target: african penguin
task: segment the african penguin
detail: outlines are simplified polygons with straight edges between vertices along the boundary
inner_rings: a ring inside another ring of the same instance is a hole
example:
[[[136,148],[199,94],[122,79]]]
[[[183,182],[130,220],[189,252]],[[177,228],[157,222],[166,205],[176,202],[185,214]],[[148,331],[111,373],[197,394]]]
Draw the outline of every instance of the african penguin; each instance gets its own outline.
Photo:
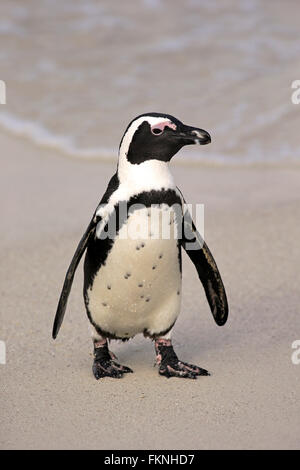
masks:
[[[119,364],[108,348],[108,340],[114,339],[127,340],[140,333],[155,340],[156,357],[160,376],[194,378],[200,375],[210,375],[205,369],[179,360],[172,346],[171,332],[180,311],[181,297],[181,247],[185,250],[196,267],[215,321],[219,325],[225,324],[228,314],[228,308],[225,290],[216,264],[206,244],[197,231],[189,213],[185,208],[185,202],[169,170],[169,161],[185,145],[211,143],[210,135],[204,130],[188,126],[168,114],[148,113],[136,117],[128,126],[120,142],[118,166],[76,250],[66,275],[57,310],[53,328],[53,338],[56,338],[63,319],[75,272],[82,255],[86,251],[84,266],[84,301],[91,328],[94,350],[93,372],[96,379],[107,376],[117,378],[132,370],[128,367]]]

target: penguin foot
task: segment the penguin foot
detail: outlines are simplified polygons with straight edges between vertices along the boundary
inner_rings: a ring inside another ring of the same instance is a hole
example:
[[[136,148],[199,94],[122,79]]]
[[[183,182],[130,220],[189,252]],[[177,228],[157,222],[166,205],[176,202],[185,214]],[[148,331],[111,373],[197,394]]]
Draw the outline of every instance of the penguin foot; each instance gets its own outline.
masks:
[[[207,370],[195,365],[180,361],[177,356],[174,350],[170,340],[163,339],[159,339],[155,341],[155,346],[157,357],[157,363],[159,366],[159,374],[168,378],[173,377],[179,377],[186,378],[195,379],[199,376],[209,376],[210,374]]]
[[[95,347],[94,352],[94,357],[95,357],[92,369],[94,375],[97,380],[104,377],[122,378],[124,373],[133,373],[132,369],[126,366],[118,364],[115,360],[116,356],[108,350],[107,342],[99,347]]]

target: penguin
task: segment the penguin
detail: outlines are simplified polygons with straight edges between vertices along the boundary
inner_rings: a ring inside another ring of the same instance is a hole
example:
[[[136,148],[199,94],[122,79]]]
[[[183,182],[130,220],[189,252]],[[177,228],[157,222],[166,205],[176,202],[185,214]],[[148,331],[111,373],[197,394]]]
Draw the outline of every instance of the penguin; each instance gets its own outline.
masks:
[[[181,253],[183,248],[194,264],[203,287],[215,322],[220,326],[226,323],[228,315],[228,306],[225,289],[215,261],[207,245],[198,232],[187,209],[183,195],[176,185],[169,169],[169,161],[183,146],[193,144],[204,145],[212,142],[209,133],[202,129],[188,126],[169,114],[151,112],[138,116],[130,122],[120,142],[117,168],[86,230],[79,243],[66,274],[55,317],[52,335],[55,340],[62,323],[76,269],[85,251],[83,295],[94,347],[93,374],[97,380],[104,377],[121,378],[124,374],[133,372],[129,367],[119,364],[115,355],[109,350],[108,343],[112,340],[128,340],[141,333],[154,341],[159,374],[168,378],[175,377],[194,379],[198,376],[210,375],[206,369],[180,360],[174,350],[171,335],[181,307],[181,294],[182,268]]]

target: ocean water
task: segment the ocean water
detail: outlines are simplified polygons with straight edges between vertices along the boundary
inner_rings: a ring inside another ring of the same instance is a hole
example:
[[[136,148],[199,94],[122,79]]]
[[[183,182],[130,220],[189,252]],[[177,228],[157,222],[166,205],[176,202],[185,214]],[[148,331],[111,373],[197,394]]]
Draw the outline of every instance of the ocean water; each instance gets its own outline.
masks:
[[[58,151],[77,158],[116,159],[120,138],[129,121],[138,114],[150,111],[160,111],[172,114],[187,124],[204,128],[212,134],[212,145],[205,147],[190,147],[184,150],[178,158],[187,163],[207,162],[229,164],[300,162],[299,128],[300,120],[300,106],[292,103],[292,82],[300,78],[300,4],[298,0],[223,0],[131,0],[126,2],[118,0],[0,0],[0,79],[5,81],[7,90],[6,105],[0,105],[0,128],[31,139],[38,145],[54,147]]]

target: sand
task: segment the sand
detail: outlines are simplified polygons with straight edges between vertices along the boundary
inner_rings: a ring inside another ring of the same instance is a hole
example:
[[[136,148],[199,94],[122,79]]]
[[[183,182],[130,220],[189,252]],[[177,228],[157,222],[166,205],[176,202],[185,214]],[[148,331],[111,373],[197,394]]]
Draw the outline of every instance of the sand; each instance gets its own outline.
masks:
[[[51,340],[52,324],[62,283],[68,263],[116,164],[77,161],[59,156],[54,151],[37,148],[27,141],[2,134],[0,138],[1,150],[1,321],[0,339],[7,343],[7,365],[0,365],[1,420],[0,443],[2,449],[245,449],[299,449],[300,422],[300,405],[299,401],[300,367],[291,363],[292,341],[300,339],[299,318],[300,213],[299,194],[300,167],[190,167],[173,163],[172,168],[177,182],[189,202],[205,203],[205,237],[219,265],[228,294],[230,314],[228,323],[222,328],[215,326],[194,267],[184,255],[183,309],[174,331],[174,346],[180,358],[207,368],[213,375],[193,380],[160,378],[154,365],[154,351],[152,342],[140,336],[125,344],[113,342],[111,347],[121,361],[134,369],[134,373],[119,380],[107,379],[96,381],[91,373],[92,349],[82,295],[82,265],[78,269],[63,326],[56,341]]]

